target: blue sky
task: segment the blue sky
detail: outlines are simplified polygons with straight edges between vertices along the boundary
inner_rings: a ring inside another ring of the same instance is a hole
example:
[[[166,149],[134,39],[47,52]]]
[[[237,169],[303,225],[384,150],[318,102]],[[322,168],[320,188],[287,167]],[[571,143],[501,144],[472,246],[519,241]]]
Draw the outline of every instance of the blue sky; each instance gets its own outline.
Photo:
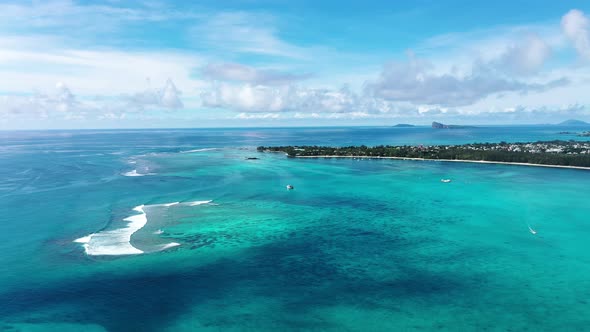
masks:
[[[269,126],[428,124],[432,121],[472,124],[513,124],[554,123],[570,118],[590,120],[590,5],[587,1],[280,1],[235,0],[231,1],[49,1],[0,1],[0,129]]]

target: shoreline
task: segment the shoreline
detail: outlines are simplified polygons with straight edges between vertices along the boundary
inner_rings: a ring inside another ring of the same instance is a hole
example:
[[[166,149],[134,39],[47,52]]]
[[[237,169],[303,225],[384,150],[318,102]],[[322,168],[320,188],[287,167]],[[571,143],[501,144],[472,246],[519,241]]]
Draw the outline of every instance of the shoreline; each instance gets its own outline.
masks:
[[[446,159],[415,158],[405,157],[391,157],[369,156],[350,156],[328,155],[321,155],[317,156],[295,156],[291,158],[317,158],[315,159],[323,158],[327,159],[332,158],[351,158],[374,159],[390,159],[401,160],[424,161],[431,161],[454,162],[468,163],[489,164],[498,164],[507,165],[526,166],[542,167],[555,168],[570,169],[585,170],[590,170],[590,167],[558,165],[539,164],[512,162],[491,161],[479,160]]]

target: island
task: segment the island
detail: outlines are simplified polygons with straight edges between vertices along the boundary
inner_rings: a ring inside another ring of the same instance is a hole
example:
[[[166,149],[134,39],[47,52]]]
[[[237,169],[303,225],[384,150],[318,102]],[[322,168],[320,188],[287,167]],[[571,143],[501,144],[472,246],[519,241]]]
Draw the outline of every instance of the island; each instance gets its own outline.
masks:
[[[401,124],[397,124],[392,127],[399,128],[412,128],[416,126],[411,124],[407,124],[399,123]]]
[[[577,135],[577,136],[582,137],[590,137],[590,131],[586,131],[584,132],[583,132]]]
[[[557,124],[559,126],[590,126],[590,123],[585,122],[580,120],[570,119],[568,120],[567,120]]]
[[[261,146],[256,149],[260,152],[281,152],[292,158],[378,158],[414,160],[423,160],[492,163],[512,164],[521,165],[590,169],[590,142],[553,140],[555,141],[546,141],[510,143],[503,142],[497,143],[477,143],[458,145],[446,145],[412,146],[408,145],[398,146],[382,145],[370,147],[364,145],[358,146],[335,147],[321,146],[279,146],[269,147]]]
[[[437,129],[460,129],[477,128],[473,126],[454,125],[448,125],[437,122],[432,122],[432,128]]]

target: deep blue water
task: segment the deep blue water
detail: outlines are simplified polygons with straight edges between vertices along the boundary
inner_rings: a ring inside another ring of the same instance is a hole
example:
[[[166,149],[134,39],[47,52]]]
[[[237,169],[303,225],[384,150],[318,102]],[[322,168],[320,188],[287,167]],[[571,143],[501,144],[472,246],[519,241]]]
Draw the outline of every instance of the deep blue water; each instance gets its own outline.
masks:
[[[590,251],[587,245],[590,171],[514,166],[383,160],[292,160],[278,154],[260,154],[254,148],[260,145],[458,144],[476,142],[523,141],[583,138],[556,133],[582,129],[552,126],[523,126],[444,130],[425,128],[319,128],[38,131],[0,132],[0,330],[39,331],[282,330],[585,330],[590,322],[590,305],[585,295],[589,293]],[[141,215],[132,209],[143,205],[147,223],[126,240],[128,217]],[[131,249],[145,251],[135,255],[102,255]],[[94,234],[87,248],[72,241]],[[441,184],[440,178],[453,178],[452,184]],[[293,184],[296,190],[286,191],[285,184]],[[180,245],[162,250],[170,242]],[[537,235],[530,234],[528,226],[537,230]],[[245,161],[253,155],[261,159]]]

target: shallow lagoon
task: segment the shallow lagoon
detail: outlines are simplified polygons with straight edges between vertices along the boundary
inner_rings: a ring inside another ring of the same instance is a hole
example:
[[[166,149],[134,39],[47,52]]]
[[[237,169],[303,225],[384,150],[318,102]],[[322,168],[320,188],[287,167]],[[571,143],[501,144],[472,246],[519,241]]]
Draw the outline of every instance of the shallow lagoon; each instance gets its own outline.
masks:
[[[590,315],[589,293],[588,206],[590,172],[517,166],[386,160],[288,159],[279,154],[257,154],[255,146],[265,144],[419,144],[492,140],[552,139],[558,130],[537,127],[516,130],[509,128],[439,132],[428,129],[350,128],[72,132],[2,133],[0,200],[3,216],[0,226],[0,330],[175,330],[505,330],[586,330]],[[173,242],[181,245],[158,252],[124,256],[88,256],[76,239],[99,231],[124,228],[135,206],[212,200],[204,205],[176,204],[147,211],[147,224],[131,236],[131,245],[146,249]],[[130,170],[148,176],[124,176]],[[286,191],[285,184],[294,184],[295,190]],[[452,183],[441,183],[440,178],[451,178]],[[260,160],[244,160],[253,155]],[[538,232],[531,235],[529,225]]]

